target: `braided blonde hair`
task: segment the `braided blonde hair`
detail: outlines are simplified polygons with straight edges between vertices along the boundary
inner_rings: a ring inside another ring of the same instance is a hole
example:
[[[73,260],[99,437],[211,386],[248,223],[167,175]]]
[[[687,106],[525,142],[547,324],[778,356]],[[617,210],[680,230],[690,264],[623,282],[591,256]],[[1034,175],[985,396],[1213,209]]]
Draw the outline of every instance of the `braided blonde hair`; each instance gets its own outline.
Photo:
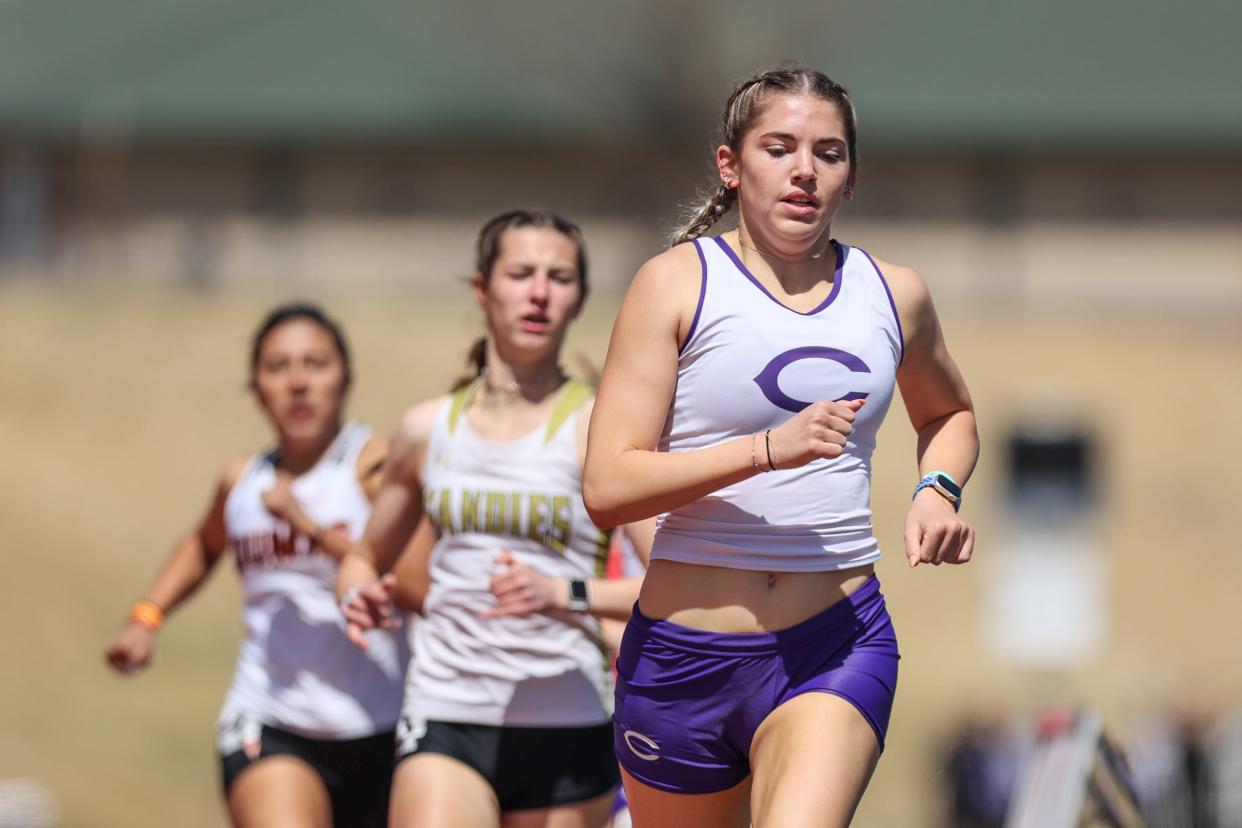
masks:
[[[771,94],[810,94],[835,104],[840,110],[845,126],[851,177],[857,171],[857,121],[852,101],[844,87],[821,72],[794,64],[781,64],[760,71],[736,86],[731,92],[724,106],[721,128],[721,142],[737,152],[747,132],[762,113],[762,103]],[[702,202],[688,208],[681,223],[668,238],[670,247],[702,236],[737,203],[737,190],[720,183]]]

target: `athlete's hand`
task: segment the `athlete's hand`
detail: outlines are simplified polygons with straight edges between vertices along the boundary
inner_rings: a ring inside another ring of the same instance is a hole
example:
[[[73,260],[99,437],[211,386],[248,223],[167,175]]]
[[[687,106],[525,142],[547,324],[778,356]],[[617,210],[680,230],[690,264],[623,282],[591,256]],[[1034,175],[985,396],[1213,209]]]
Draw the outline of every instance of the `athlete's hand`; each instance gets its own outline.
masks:
[[[495,560],[497,568],[490,582],[490,589],[496,600],[496,606],[480,615],[489,618],[507,615],[521,615],[533,613],[547,608],[560,606],[558,599],[562,591],[567,592],[568,588],[563,580],[549,577],[516,560],[510,551],[504,549]]]
[[[911,567],[917,566],[920,562],[938,565],[942,563],[963,564],[971,559],[975,537],[974,529],[959,518],[950,502],[930,487],[924,487],[916,496],[907,516],[905,528],[905,542],[907,558]]]
[[[856,413],[865,404],[863,399],[842,402],[820,401],[813,403],[781,425],[771,430],[770,438],[771,448],[770,463],[777,469],[798,468],[818,458],[833,459],[841,455],[852,431]],[[765,451],[764,434],[760,433],[756,439],[756,456],[762,465]]]
[[[129,621],[116,636],[105,652],[106,662],[121,675],[129,675],[149,665],[153,658],[156,633],[137,621]]]
[[[395,615],[393,599],[397,583],[396,575],[389,573],[366,586],[352,588],[342,596],[339,605],[346,621],[346,634],[350,641],[363,650],[368,650],[368,643],[364,633],[373,629],[394,630],[401,626],[401,619]]]

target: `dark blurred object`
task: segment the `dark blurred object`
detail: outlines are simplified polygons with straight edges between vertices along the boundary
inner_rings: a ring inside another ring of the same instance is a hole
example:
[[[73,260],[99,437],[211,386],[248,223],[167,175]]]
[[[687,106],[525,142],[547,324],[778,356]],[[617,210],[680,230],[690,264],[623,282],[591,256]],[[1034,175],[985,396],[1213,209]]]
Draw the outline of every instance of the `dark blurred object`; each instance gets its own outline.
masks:
[[[949,828],[1002,828],[1016,779],[1019,748],[1016,736],[999,721],[980,718],[969,718],[960,723],[947,741],[943,756],[943,766],[950,783],[950,796],[945,826]]]
[[[1089,430],[1080,424],[1069,422],[1063,424],[1033,426],[1017,425],[1007,439],[1006,456],[1009,471],[1007,491],[1010,509],[1020,513],[1074,515],[1090,511],[1097,503],[1097,484],[1094,473],[1098,462],[1095,441]]]

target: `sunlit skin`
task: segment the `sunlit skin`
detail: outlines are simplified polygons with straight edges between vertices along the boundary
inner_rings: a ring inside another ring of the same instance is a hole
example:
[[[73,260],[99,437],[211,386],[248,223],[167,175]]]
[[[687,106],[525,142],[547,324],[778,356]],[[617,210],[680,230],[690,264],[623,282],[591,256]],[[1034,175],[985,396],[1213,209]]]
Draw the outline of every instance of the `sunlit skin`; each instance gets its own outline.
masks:
[[[583,294],[577,266],[577,249],[572,239],[552,228],[528,226],[508,230],[500,238],[498,256],[488,278],[476,273],[473,282],[474,295],[487,320],[489,358],[487,362],[493,383],[503,383],[515,380],[523,384],[537,383],[556,374],[557,357],[570,323],[582,308]]]
[[[318,459],[340,430],[342,409],[346,391],[344,364],[330,333],[310,319],[294,319],[277,326],[263,339],[254,373],[254,390],[261,407],[277,434],[281,452],[280,467],[296,475],[308,470]]]
[[[668,512],[764,472],[778,458],[781,471],[841,456],[863,401],[818,400],[768,432],[746,435],[694,450],[664,452],[657,449],[678,384],[680,351],[693,329],[701,295],[701,263],[692,244],[678,244],[647,262],[635,275],[616,321],[591,425],[584,479],[584,501],[596,524],[604,526]],[[804,314],[820,306],[833,287],[837,263],[829,245],[834,214],[853,189],[856,167],[848,156],[846,111],[813,93],[768,91],[733,147],[719,146],[715,157],[721,182],[737,193],[738,229],[719,235],[776,302]],[[678,794],[654,788],[623,772],[635,826],[707,826],[848,825],[880,753],[875,733],[859,711],[842,697],[809,692],[775,707],[756,730],[749,753],[751,776],[732,788],[714,793]],[[873,570],[872,565],[812,572],[766,572],[655,559],[648,570],[638,602],[645,615],[690,628],[733,634],[761,633],[785,629],[809,619],[861,587]],[[946,347],[927,286],[916,271],[875,258],[875,267],[883,275],[905,342],[895,378],[918,441],[918,471],[944,470],[960,481],[968,480],[979,451],[971,397]],[[971,558],[975,534],[940,494],[924,488],[911,505],[905,524],[905,553],[910,566],[966,563]]]
[[[723,181],[738,189],[738,210],[750,244],[794,260],[819,250],[827,243],[831,222],[855,178],[848,155],[845,124],[839,107],[814,95],[770,95],[753,127],[746,132],[737,151],[723,144],[716,151],[717,166]]]

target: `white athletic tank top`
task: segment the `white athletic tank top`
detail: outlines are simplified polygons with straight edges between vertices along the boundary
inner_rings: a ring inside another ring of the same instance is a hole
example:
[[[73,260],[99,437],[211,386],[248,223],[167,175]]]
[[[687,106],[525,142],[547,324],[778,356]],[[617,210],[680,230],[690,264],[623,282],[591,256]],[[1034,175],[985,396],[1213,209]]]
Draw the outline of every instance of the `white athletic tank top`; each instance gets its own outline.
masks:
[[[876,561],[881,556],[872,531],[870,501],[871,459],[878,431],[890,403],[903,347],[902,332],[890,291],[877,266],[863,249],[832,243],[838,261],[831,293],[817,308],[802,314],[779,303],[747,269],[723,238],[702,238],[695,241],[703,270],[698,308],[680,355],[676,388],[659,447],[666,451],[692,451],[742,437],[781,425],[813,401],[866,398],[844,452],[839,458],[816,460],[802,467],[759,474],[660,516],[651,557],[696,564],[765,571],[824,571],[860,566]],[[756,454],[762,464],[765,447],[757,443]]]
[[[414,723],[432,720],[491,725],[536,726],[586,726],[604,723],[609,717],[609,664],[596,618],[585,613],[549,612],[486,619],[478,615],[496,605],[489,586],[498,553],[507,549],[519,561],[550,577],[603,577],[608,539],[587,516],[581,493],[581,470],[575,438],[579,410],[592,393],[589,386],[570,380],[547,424],[517,441],[502,444],[483,440],[472,430],[464,411],[474,386],[461,390],[443,407],[433,428],[423,472],[427,512],[441,535],[430,560],[431,583],[420,622],[415,630],[414,654],[406,689],[405,714]]]
[[[347,640],[334,592],[338,563],[265,509],[261,495],[275,484],[275,452],[253,456],[226,500],[225,513],[229,542],[234,553],[244,595],[243,618],[245,631],[235,675],[220,717],[220,749],[228,753],[256,721],[319,739],[353,739],[393,729],[399,716],[403,680],[410,653],[404,630],[368,632],[369,649],[364,652]],[[305,512],[320,526],[343,528],[354,540],[361,536],[371,512],[370,503],[357,481],[356,460],[372,434],[368,427],[349,422],[312,470],[295,479],[291,488]]]

